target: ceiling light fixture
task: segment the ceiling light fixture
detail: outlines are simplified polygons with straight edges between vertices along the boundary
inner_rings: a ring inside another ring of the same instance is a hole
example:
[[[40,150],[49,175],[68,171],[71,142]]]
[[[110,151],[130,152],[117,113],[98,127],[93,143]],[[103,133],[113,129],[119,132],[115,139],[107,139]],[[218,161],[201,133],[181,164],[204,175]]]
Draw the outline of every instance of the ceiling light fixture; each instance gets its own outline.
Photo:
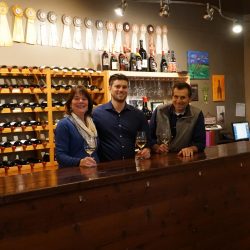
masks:
[[[210,5],[208,2],[206,5],[206,13],[203,17],[204,19],[208,21],[212,21],[213,19],[214,9],[211,7],[210,9]]]
[[[160,4],[160,8],[159,15],[161,17],[168,17],[170,15],[170,11],[169,4],[165,2],[163,1],[165,0],[161,0]]]
[[[232,31],[237,34],[241,33],[243,29],[242,25],[237,21],[235,21],[232,28]]]
[[[203,17],[205,20],[212,21],[213,19],[214,12],[217,11],[221,17],[229,21],[233,22],[233,26],[232,28],[233,32],[237,33],[241,33],[243,29],[242,25],[239,22],[236,18],[230,17],[225,15],[222,11],[221,4],[221,0],[218,0],[218,6],[214,5],[212,5],[209,3],[193,2],[189,1],[169,0],[160,0],[160,8],[159,15],[162,17],[168,17],[170,14],[170,5],[173,4],[192,5],[205,6],[206,8],[206,13]],[[137,2],[148,3],[150,2],[155,3],[159,1],[151,0],[133,0]]]
[[[127,5],[128,5],[126,0],[122,0],[121,3],[117,6],[118,7],[114,9],[115,13],[119,16],[124,16],[125,11],[127,7]]]

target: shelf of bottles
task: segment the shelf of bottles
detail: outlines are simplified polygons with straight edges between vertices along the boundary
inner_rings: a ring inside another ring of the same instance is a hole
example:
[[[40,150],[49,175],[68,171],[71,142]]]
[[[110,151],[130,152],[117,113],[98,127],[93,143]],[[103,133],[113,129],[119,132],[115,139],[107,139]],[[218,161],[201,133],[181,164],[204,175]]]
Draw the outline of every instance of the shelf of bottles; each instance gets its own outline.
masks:
[[[43,105],[47,102],[47,73],[45,69],[39,69],[35,67],[30,68],[13,66],[9,67],[3,66],[0,69],[0,115],[1,119],[0,126],[0,135],[1,139],[0,146],[0,175],[6,174],[14,169],[18,169],[19,172],[25,168],[35,168],[43,166],[44,167],[50,165],[49,152],[50,148],[48,134],[49,129],[48,124],[48,107]]]
[[[73,69],[53,67],[34,67],[0,66],[0,135],[1,139],[0,148],[0,176],[8,174],[13,174],[46,169],[57,167],[54,150],[54,131],[57,121],[62,118],[65,110],[65,103],[68,95],[71,91],[72,86],[80,84],[84,85],[92,96],[95,104],[105,103],[108,99],[107,78],[107,73],[103,72],[97,72],[91,69]]]

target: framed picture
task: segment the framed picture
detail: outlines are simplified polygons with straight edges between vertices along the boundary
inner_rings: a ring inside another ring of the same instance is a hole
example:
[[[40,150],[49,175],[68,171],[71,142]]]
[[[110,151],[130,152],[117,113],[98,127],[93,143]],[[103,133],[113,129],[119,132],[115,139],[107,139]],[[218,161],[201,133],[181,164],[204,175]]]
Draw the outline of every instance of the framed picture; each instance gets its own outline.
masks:
[[[151,110],[154,111],[157,107],[158,106],[162,104],[164,104],[164,102],[151,102]]]
[[[209,67],[208,52],[198,51],[189,51],[187,52],[188,70],[190,77],[190,79],[209,79],[209,75],[210,75],[209,71]]]
[[[212,85],[213,97],[213,101],[225,101],[225,88],[224,75],[213,75],[212,78]]]
[[[199,100],[198,95],[198,84],[192,84],[190,85],[191,87],[192,92],[191,99],[193,101],[198,101]]]

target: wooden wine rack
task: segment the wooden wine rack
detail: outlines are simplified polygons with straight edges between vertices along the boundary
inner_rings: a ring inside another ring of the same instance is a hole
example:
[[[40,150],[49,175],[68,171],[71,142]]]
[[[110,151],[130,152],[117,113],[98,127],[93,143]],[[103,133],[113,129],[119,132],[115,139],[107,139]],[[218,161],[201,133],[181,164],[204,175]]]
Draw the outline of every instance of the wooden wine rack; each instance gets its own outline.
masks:
[[[11,109],[12,108],[3,108],[0,112],[0,120],[2,121],[9,114],[22,116],[26,113],[34,114],[36,116],[43,112],[47,117],[47,124],[36,126],[19,127],[5,128],[0,130],[0,136],[11,136],[18,133],[35,132],[38,136],[41,131],[47,131],[48,135],[48,141],[43,141],[43,144],[2,148],[0,150],[0,161],[2,161],[3,155],[13,154],[17,154],[21,152],[26,152],[30,157],[34,156],[34,151],[43,150],[47,150],[49,153],[49,162],[38,163],[7,168],[0,168],[0,176],[11,174],[24,173],[28,171],[32,171],[55,168],[57,167],[57,163],[55,159],[54,130],[55,129],[54,120],[56,116],[62,118],[65,110],[65,108],[60,106],[53,106],[53,99],[55,99],[59,96],[64,96],[66,100],[68,95],[72,90],[66,90],[63,88],[56,89],[52,88],[52,81],[58,80],[70,83],[71,80],[80,81],[87,78],[90,84],[96,86],[101,89],[89,90],[89,92],[96,104],[101,104],[107,102],[109,97],[108,94],[108,76],[107,72],[72,72],[54,71],[50,69],[39,70],[25,69],[21,70],[15,68],[10,71],[6,68],[2,68],[0,71],[0,79],[4,79],[12,77],[20,79],[24,79],[28,77],[34,77],[38,82],[38,79],[43,78],[46,84],[44,87],[18,88],[17,86],[13,87],[9,86],[5,88],[0,88],[0,100],[4,99],[8,96],[11,98],[23,95],[29,95],[38,100],[41,94],[46,96],[47,107],[43,108],[39,107],[32,108],[28,107]]]

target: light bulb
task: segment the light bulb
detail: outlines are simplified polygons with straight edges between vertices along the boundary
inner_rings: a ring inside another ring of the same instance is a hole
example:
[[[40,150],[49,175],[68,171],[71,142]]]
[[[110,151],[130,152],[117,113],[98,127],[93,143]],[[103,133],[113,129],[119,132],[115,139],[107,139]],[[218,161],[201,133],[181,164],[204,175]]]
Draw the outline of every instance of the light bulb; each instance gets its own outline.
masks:
[[[232,31],[237,34],[242,32],[243,28],[241,24],[237,23],[234,23],[233,28],[232,26]]]

